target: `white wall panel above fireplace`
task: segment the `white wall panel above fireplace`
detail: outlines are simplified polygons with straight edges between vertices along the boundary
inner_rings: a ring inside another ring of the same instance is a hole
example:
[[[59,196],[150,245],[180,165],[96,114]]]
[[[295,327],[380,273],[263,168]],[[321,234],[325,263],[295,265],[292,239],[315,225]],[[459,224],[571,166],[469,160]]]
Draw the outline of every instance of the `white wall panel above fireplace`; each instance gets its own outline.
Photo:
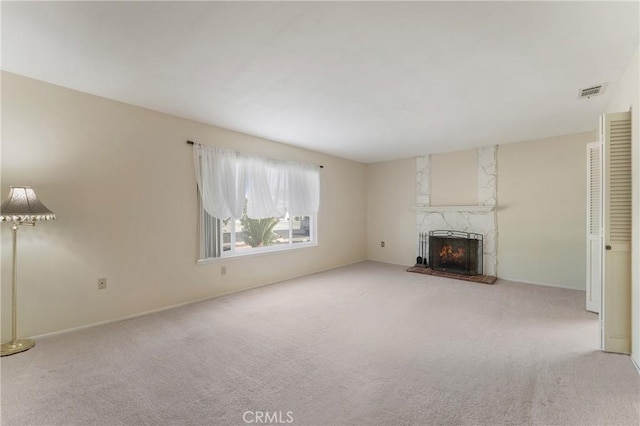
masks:
[[[477,171],[478,159],[478,149],[452,152],[431,155],[430,166],[430,194],[431,206],[478,205],[478,175]]]
[[[497,145],[492,146],[482,147],[478,149],[478,175],[477,179],[478,197],[478,203],[483,206],[497,206]]]

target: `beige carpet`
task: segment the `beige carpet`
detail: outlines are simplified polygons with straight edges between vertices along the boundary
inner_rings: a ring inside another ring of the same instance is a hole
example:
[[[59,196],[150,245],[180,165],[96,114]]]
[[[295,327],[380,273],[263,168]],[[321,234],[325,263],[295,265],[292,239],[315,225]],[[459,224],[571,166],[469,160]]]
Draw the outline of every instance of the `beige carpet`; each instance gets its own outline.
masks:
[[[598,317],[584,311],[584,292],[499,281],[491,286],[405,272],[404,267],[367,262],[140,318],[40,340],[28,353],[2,358],[2,425],[244,425],[243,419],[256,423],[256,411],[280,414],[275,420],[303,425],[639,425],[640,380],[628,356],[598,352]]]

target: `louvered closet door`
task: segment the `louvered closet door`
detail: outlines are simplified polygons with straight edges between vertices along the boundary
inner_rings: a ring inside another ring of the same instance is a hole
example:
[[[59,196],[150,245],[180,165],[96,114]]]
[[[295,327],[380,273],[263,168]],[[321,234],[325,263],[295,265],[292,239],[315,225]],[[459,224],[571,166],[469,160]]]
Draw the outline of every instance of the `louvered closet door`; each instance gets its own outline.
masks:
[[[602,252],[603,248],[602,231],[602,185],[601,142],[595,142],[587,145],[587,214],[586,218],[587,228],[586,232],[587,242],[587,257],[586,262],[587,266],[586,281],[586,309],[591,312],[600,313],[601,308],[602,276]]]
[[[632,169],[631,156],[631,113],[605,114],[602,122],[604,145],[603,171],[604,185],[604,218],[603,225],[605,246],[603,268],[603,311],[602,315],[603,327],[603,350],[610,352],[629,353],[631,348],[631,223],[632,219],[631,208],[632,195],[631,190]]]

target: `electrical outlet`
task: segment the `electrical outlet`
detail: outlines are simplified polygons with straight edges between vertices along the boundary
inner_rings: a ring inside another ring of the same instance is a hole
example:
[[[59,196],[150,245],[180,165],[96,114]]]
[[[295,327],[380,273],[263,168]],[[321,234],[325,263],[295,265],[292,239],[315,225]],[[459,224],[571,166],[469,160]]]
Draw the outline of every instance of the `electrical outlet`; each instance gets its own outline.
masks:
[[[385,246],[385,241],[381,241],[380,245],[383,249]]]
[[[101,278],[99,279],[98,280],[98,289],[106,289],[107,287],[107,279],[105,278]]]
[[[221,269],[220,271],[221,275],[226,275],[226,267],[224,264],[222,267],[221,265]]]

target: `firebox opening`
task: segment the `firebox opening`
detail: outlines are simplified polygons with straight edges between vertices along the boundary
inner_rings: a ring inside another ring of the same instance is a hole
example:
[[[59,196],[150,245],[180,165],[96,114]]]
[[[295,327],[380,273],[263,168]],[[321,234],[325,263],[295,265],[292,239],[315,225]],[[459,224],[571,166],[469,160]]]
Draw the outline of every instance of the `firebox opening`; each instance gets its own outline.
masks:
[[[465,265],[465,252],[463,247],[454,248],[453,245],[444,245],[439,255],[441,264],[447,264]]]
[[[429,234],[429,262],[433,270],[469,275],[482,275],[483,271],[482,248],[482,235],[457,231],[431,231]]]

